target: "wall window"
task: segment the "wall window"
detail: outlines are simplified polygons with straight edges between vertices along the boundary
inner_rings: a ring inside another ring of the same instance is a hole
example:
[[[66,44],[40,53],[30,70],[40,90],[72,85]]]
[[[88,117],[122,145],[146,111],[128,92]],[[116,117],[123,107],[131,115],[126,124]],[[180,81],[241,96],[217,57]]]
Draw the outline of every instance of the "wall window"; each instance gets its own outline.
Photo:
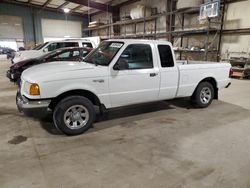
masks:
[[[151,46],[147,44],[131,44],[124,50],[120,57],[118,61],[126,61],[128,64],[128,69],[146,69],[153,68],[153,63]]]
[[[160,57],[161,62],[161,66],[164,67],[172,67],[174,66],[174,62],[171,48],[169,45],[158,45],[158,49]]]

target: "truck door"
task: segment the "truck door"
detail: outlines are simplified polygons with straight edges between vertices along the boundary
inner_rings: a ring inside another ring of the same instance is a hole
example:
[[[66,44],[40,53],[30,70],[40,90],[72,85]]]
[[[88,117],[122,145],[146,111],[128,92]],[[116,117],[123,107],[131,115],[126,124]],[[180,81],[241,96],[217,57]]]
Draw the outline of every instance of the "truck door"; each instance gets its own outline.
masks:
[[[177,65],[175,63],[172,49],[170,45],[162,44],[158,44],[160,45],[157,45],[159,55],[159,59],[160,65],[159,63],[160,68],[161,76],[160,90],[159,99],[170,99],[175,98],[179,83],[179,73]]]
[[[118,60],[111,69],[109,84],[110,95],[110,99],[112,107],[116,107],[125,105],[138,103],[157,100],[158,99],[159,89],[160,80],[159,69],[156,63],[156,56],[152,53],[152,49],[153,45],[145,44],[131,44],[127,46],[118,59]]]

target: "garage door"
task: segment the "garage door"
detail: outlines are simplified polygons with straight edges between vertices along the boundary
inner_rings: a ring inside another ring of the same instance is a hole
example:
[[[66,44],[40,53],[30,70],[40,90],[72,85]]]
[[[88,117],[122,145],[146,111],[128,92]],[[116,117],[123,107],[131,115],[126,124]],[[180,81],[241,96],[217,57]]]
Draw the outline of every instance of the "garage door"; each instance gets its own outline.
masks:
[[[23,26],[22,22],[22,18],[21,17],[11,16],[4,15],[0,15],[0,39],[23,39],[24,37]]]
[[[15,50],[17,50],[18,47],[23,47],[24,45],[23,43],[24,39],[24,35],[22,18],[20,17],[4,15],[0,15],[0,46],[7,47],[9,47]]]
[[[54,39],[67,37],[76,38],[81,38],[82,36],[82,26],[81,22],[75,21],[58,20],[50,19],[42,19],[42,31],[43,37],[44,39],[49,38],[56,38]]]

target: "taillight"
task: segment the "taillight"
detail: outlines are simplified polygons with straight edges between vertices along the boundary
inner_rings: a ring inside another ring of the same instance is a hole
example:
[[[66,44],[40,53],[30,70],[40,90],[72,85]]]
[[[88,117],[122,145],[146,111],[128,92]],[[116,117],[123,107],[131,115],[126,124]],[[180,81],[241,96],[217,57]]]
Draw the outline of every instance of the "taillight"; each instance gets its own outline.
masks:
[[[231,68],[230,67],[229,76],[231,78],[233,74],[233,69]]]

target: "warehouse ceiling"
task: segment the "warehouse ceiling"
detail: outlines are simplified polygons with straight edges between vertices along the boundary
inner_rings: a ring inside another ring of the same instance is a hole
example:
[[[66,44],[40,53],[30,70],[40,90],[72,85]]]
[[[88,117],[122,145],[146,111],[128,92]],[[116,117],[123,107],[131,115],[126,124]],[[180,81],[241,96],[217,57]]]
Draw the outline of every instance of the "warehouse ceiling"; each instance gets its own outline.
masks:
[[[107,12],[113,12],[117,6],[124,5],[131,2],[136,2],[136,0],[0,0],[0,2],[10,3],[13,4],[17,4],[39,8],[47,10],[50,10],[59,12],[63,12],[63,8],[64,10],[66,8],[70,10],[69,14],[75,14],[82,15],[91,14],[102,11]]]

